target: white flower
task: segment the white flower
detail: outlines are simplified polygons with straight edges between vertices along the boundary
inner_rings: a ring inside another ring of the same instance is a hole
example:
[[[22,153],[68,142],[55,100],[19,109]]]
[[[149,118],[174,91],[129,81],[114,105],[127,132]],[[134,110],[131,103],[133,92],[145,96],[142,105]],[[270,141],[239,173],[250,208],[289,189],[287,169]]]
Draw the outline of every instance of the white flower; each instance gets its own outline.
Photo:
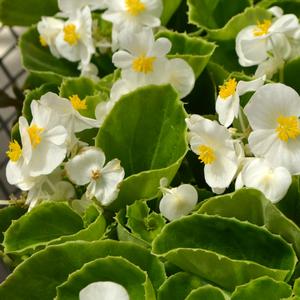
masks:
[[[104,9],[107,8],[107,0],[58,0],[58,5],[60,10],[63,12],[58,15],[67,16],[71,16],[76,15],[77,10],[82,10],[85,6],[89,6],[90,10],[92,11],[100,9]]]
[[[125,288],[119,284],[118,284],[114,282],[106,281],[102,281],[104,282],[95,282],[90,284],[80,291],[79,298],[81,300],[94,300],[98,299],[105,300],[128,300],[130,299],[128,294]]]
[[[42,17],[42,20],[37,24],[37,28],[40,35],[40,42],[43,47],[45,47],[49,46],[49,48],[53,56],[59,58],[60,56],[56,46],[56,39],[58,35],[63,29],[64,25],[64,21],[51,17]]]
[[[103,19],[113,23],[115,31],[119,31],[123,28],[132,30],[141,27],[147,27],[151,28],[160,26],[160,16],[162,12],[163,5],[161,0],[111,0],[107,2],[109,8],[102,15]]]
[[[245,165],[238,177],[237,182],[236,189],[241,188],[243,185],[250,188],[255,188],[263,193],[271,202],[275,203],[281,200],[286,194],[292,182],[291,176],[289,172],[286,168],[282,167],[273,167],[267,160],[260,158],[255,158],[249,160]]]
[[[234,119],[238,117],[240,106],[240,96],[248,92],[257,90],[261,86],[264,84],[265,77],[264,77],[251,81],[241,81],[237,82],[235,78],[232,78],[226,81],[220,88],[219,94],[216,101],[216,111],[218,114],[220,123],[226,127],[229,127],[232,123]]]
[[[274,166],[281,166],[287,168],[292,175],[300,173],[300,126],[299,122],[300,110],[300,98],[296,91],[289,87],[279,83],[274,84],[268,84],[258,89],[244,109],[246,115],[253,130],[249,137],[249,145],[251,150],[256,157],[266,158]]]
[[[63,126],[59,124],[59,120],[57,114],[50,109],[43,106],[34,100],[31,104],[32,120],[30,126],[24,117],[19,117],[19,128],[23,147],[22,152],[22,156],[28,169],[28,175],[31,176],[36,177],[40,175],[45,175],[49,174],[61,164],[66,155],[67,148],[66,141],[68,136],[67,131]]]
[[[220,125],[215,121],[208,120],[198,115],[193,115],[186,119],[186,122],[190,131],[189,136],[189,141],[192,151],[198,155],[201,162],[205,164],[204,171],[205,179],[208,185],[217,192],[220,192],[229,186],[237,171],[238,165],[238,160],[235,149],[233,140],[232,140],[229,132],[225,127]]]
[[[125,174],[123,168],[122,168],[118,159],[114,159],[105,165],[105,155],[100,149],[93,147],[83,148],[80,153],[66,163],[65,166],[68,176],[72,182],[78,185],[84,185],[88,184],[86,194],[88,199],[96,198],[102,205],[106,206],[112,203],[117,198],[119,191],[119,185],[123,179]]]
[[[99,80],[98,73],[98,69],[96,65],[92,63],[90,63],[86,65],[79,65],[79,70],[81,70],[81,74],[80,75],[81,77],[85,77],[90,79],[94,81],[98,81]]]
[[[165,62],[167,53],[169,52],[172,46],[171,42],[165,38],[160,38],[155,41],[153,33],[151,29],[144,29],[138,32],[131,32],[124,31],[125,33],[120,35],[120,50],[113,55],[112,60],[116,67],[120,68],[124,71],[134,72],[137,76],[138,81],[143,85],[145,85],[157,81],[161,74],[162,66]],[[123,72],[122,77],[127,77]]]
[[[192,185],[188,184],[183,184],[178,187],[170,189],[165,188],[161,188],[163,192],[163,196],[160,202],[159,208],[162,215],[171,221],[185,215],[189,214],[193,210],[197,203],[198,199],[198,194],[196,190]]]
[[[256,76],[260,76],[265,73],[270,78],[278,69],[282,67],[285,61],[293,58],[295,54],[298,50],[295,51],[294,48],[299,48],[300,42],[296,37],[300,27],[298,19],[295,15],[291,14],[282,15],[282,10],[277,7],[273,7],[270,11],[276,17],[273,19],[267,19],[255,25],[249,26],[240,31],[236,38],[236,51],[239,57],[239,63],[243,66],[247,66],[260,65],[256,73]]]
[[[80,61],[83,65],[87,65],[90,63],[91,57],[94,54],[95,50],[93,43],[92,32],[92,18],[90,8],[86,7],[81,10],[77,10],[76,15],[72,17],[67,21],[65,23],[63,28],[58,35],[56,39],[56,46],[58,51],[61,56],[70,61],[75,62]]]

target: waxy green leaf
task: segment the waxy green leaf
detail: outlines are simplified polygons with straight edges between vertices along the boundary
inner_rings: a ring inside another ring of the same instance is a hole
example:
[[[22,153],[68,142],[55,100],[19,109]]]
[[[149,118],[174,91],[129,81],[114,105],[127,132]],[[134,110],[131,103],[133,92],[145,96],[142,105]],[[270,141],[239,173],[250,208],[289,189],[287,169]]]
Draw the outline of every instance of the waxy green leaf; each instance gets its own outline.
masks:
[[[164,281],[166,277],[163,265],[158,258],[150,254],[150,252],[144,248],[135,245],[131,243],[108,240],[106,241],[90,242],[76,241],[54,246],[50,246],[29,258],[15,269],[13,273],[0,286],[0,299],[29,300],[52,300],[56,295],[56,287],[65,282],[70,274],[79,269],[86,263],[93,261],[96,259],[111,256],[123,257],[143,270],[146,271],[153,285],[156,290]],[[24,286],[24,279],[28,277],[30,273],[30,280],[27,280]]]
[[[162,177],[167,177],[170,183],[176,173],[187,151],[186,130],[185,118],[186,114],[177,94],[171,86],[149,86],[137,90],[124,96],[117,102],[100,129],[96,139],[96,146],[101,148],[104,152],[108,161],[112,159],[117,158],[121,160],[121,164],[125,170],[126,179],[120,184],[120,192],[118,197],[111,207],[113,209],[118,209],[132,203],[136,200],[153,198],[158,194],[159,182]],[[130,114],[127,113],[130,107]]]
[[[277,280],[289,280],[295,267],[297,260],[296,256],[292,247],[280,237],[273,235],[263,228],[249,223],[227,218],[216,216],[195,214],[174,221],[165,226],[161,233],[153,242],[153,253],[162,257],[186,271],[191,272],[222,287],[227,290],[232,290],[238,285],[246,283],[252,279],[262,276],[267,275]]]
[[[69,275],[68,280],[57,288],[57,295],[56,300],[69,300],[78,299],[79,292],[88,285],[94,282],[103,281],[110,281],[122,285],[127,291],[130,299],[151,300],[155,300],[155,293],[146,272],[143,271],[132,263],[121,257],[109,256],[105,258],[100,258],[85,264],[84,264],[82,268]]]

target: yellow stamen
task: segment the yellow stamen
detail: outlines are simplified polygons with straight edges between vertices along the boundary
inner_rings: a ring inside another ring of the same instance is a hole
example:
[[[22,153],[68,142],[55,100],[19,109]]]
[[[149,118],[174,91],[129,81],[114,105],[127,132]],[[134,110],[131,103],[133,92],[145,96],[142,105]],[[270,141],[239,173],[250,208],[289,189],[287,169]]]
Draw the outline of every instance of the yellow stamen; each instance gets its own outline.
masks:
[[[19,144],[16,140],[9,142],[9,149],[6,153],[10,160],[14,162],[17,162],[20,158],[22,154],[22,150]]]
[[[298,118],[295,116],[290,116],[286,117],[281,115],[277,119],[278,125],[276,129],[277,134],[279,139],[283,141],[288,142],[289,139],[293,139],[297,138],[300,134],[300,127]]]
[[[47,47],[48,46],[47,42],[43,36],[41,34],[39,37],[40,45],[41,43],[42,47]]]
[[[125,4],[127,12],[133,16],[136,16],[143,12],[146,9],[145,4],[144,4],[139,0],[125,0]]]
[[[200,145],[199,148],[199,154],[200,152],[199,159],[200,161],[205,164],[212,164],[214,162],[216,158],[215,153],[213,149],[209,147],[204,145]]]
[[[34,148],[41,143],[41,134],[44,130],[44,128],[40,128],[34,124],[27,129],[31,142],[31,143],[33,147]]]
[[[223,99],[229,98],[228,97],[233,95],[236,91],[237,82],[235,78],[232,78],[227,81],[221,86],[219,86],[220,91],[219,92],[219,96]]]
[[[71,45],[73,45],[72,46],[77,44],[80,38],[80,36],[76,31],[76,26],[73,24],[69,24],[64,27],[64,41],[65,41]]]
[[[253,32],[254,35],[257,36],[261,36],[265,35],[269,33],[269,28],[271,27],[272,23],[272,21],[270,20],[265,20],[262,22],[258,22],[256,27]]]
[[[147,74],[148,73],[153,72],[153,64],[156,59],[156,57],[146,57],[145,55],[141,55],[133,61],[132,68],[135,72],[143,73]]]
[[[73,107],[74,107],[74,109],[78,111],[79,110],[83,110],[87,109],[86,100],[81,100],[78,95],[72,95],[74,96],[70,96],[69,98]]]
[[[94,180],[98,180],[101,176],[101,172],[97,169],[96,170],[92,170],[92,173],[91,178]]]

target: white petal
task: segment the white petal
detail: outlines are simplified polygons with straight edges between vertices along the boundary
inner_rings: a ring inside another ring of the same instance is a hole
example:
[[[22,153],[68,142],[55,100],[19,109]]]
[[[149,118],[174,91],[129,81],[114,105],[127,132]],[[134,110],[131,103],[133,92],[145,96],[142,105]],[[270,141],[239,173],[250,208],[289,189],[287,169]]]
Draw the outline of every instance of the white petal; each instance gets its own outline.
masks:
[[[226,127],[229,127],[232,123],[234,119],[234,117],[237,117],[238,112],[239,108],[239,104],[240,100],[238,95],[236,92],[234,95],[225,99],[224,99],[219,96],[218,97],[216,101],[216,111],[218,114],[220,123]]]
[[[119,68],[130,68],[134,59],[134,57],[126,51],[120,50],[119,51],[113,54],[112,61],[115,66]]]
[[[70,180],[74,183],[78,185],[84,185],[91,181],[92,171],[97,170],[101,170],[105,162],[105,156],[102,150],[98,149],[100,148],[93,147],[82,148],[84,149],[80,153],[73,158],[68,161],[65,165],[65,169],[67,173]]]
[[[195,82],[195,75],[192,68],[190,66],[187,62],[182,59],[177,58],[175,59],[171,59],[169,62],[169,66],[168,70],[170,78],[169,79],[169,83],[176,89],[182,99],[186,96],[193,90]]]
[[[74,122],[73,127],[75,133],[80,132],[86,129],[95,128],[99,128],[100,124],[99,120],[94,119],[82,116],[78,111],[75,111],[73,122]]]
[[[26,164],[28,164],[32,156],[32,149],[30,137],[28,133],[28,130],[29,126],[27,121],[22,115],[19,119],[19,131],[21,136],[22,146],[22,154]]]
[[[153,46],[153,48],[151,52],[151,56],[152,55],[156,57],[163,57],[169,53],[172,47],[172,43],[166,38],[160,38],[156,40]]]
[[[278,18],[282,16],[284,12],[283,12],[282,8],[281,8],[277,6],[274,6],[268,9],[268,11],[273,15]]]
[[[253,159],[250,163],[246,165],[242,172],[243,181],[245,186],[255,188],[259,190],[264,193],[266,197],[274,203],[278,202],[284,197],[287,192],[292,180],[291,176],[287,169],[282,167],[272,168],[270,164],[266,160],[262,159]]]
[[[255,91],[260,87],[263,86],[265,79],[266,79],[265,76],[263,76],[259,78],[251,81],[239,81],[237,85],[237,92],[240,96],[243,95],[248,92]]]
[[[119,191],[119,185],[122,181],[125,175],[124,169],[122,168],[118,159],[115,159],[107,163],[107,165],[103,168],[101,172],[102,176],[96,182],[94,194],[96,198],[102,205],[107,206],[113,202],[117,198]]]
[[[122,286],[116,283],[108,281],[105,281],[101,282],[95,282],[90,284],[80,291],[79,295],[79,299],[82,300],[94,300],[98,299],[105,300],[130,300],[129,296],[125,288]]]
[[[269,30],[269,31],[273,33],[274,32],[278,33],[279,32],[285,32],[293,30],[298,28],[299,26],[298,18],[293,14],[285,14],[277,19],[272,25]]]
[[[258,65],[258,67],[255,73],[255,77],[260,77],[265,75],[268,79],[270,79],[274,76],[273,75],[277,73],[280,68],[282,68],[284,64],[284,60],[277,57],[270,57],[265,61]]]
[[[49,142],[59,146],[64,144],[66,141],[67,137],[67,133],[66,129],[62,126],[57,126],[51,129],[46,132],[45,133],[42,138],[48,141]]]
[[[164,195],[160,202],[159,208],[163,216],[164,216],[171,221],[185,215],[189,214],[194,208],[197,203],[198,199],[198,195],[196,189],[192,185],[184,184],[176,188],[171,189],[168,193]]]
[[[277,119],[280,115],[287,116],[300,116],[300,98],[295,90],[287,86],[280,83],[276,83],[274,84],[268,84],[263,86],[257,90],[248,103],[245,108],[244,111],[253,130],[260,129],[275,129],[277,126]]]
[[[92,10],[103,9],[107,8],[107,5],[106,0],[58,0],[58,5],[60,10],[68,15],[72,15],[76,14],[76,11],[81,9],[85,6],[89,6]]]

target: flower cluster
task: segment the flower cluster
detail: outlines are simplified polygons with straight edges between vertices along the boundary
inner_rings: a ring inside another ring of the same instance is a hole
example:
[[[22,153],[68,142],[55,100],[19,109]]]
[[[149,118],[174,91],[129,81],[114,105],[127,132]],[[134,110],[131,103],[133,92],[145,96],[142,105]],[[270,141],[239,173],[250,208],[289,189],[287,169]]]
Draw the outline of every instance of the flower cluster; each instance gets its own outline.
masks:
[[[266,19],[254,25],[249,26],[240,31],[236,38],[236,52],[239,58],[239,63],[245,67],[258,65],[256,72],[256,76],[266,75],[271,78],[279,69],[282,69],[285,62],[299,56],[300,52],[300,25],[297,16],[293,14],[284,14],[281,8],[275,6],[269,9],[269,11],[273,16],[273,18]]]
[[[10,143],[7,155],[10,159],[6,169],[8,182],[17,186],[24,191],[28,191],[27,200],[30,209],[43,200],[65,200],[76,199],[76,187],[72,183],[81,186],[88,184],[86,193],[83,195],[89,200],[95,198],[103,205],[109,205],[117,196],[119,183],[124,179],[124,171],[117,159],[110,161],[104,168],[105,158],[104,153],[99,149],[87,146],[77,138],[76,134],[86,129],[99,127],[99,121],[81,115],[80,110],[86,109],[85,100],[81,100],[78,95],[74,95],[68,99],[62,98],[50,92],[38,99],[31,102],[31,109],[32,119],[30,123],[23,115],[19,119],[19,125],[20,141],[15,140]]]

